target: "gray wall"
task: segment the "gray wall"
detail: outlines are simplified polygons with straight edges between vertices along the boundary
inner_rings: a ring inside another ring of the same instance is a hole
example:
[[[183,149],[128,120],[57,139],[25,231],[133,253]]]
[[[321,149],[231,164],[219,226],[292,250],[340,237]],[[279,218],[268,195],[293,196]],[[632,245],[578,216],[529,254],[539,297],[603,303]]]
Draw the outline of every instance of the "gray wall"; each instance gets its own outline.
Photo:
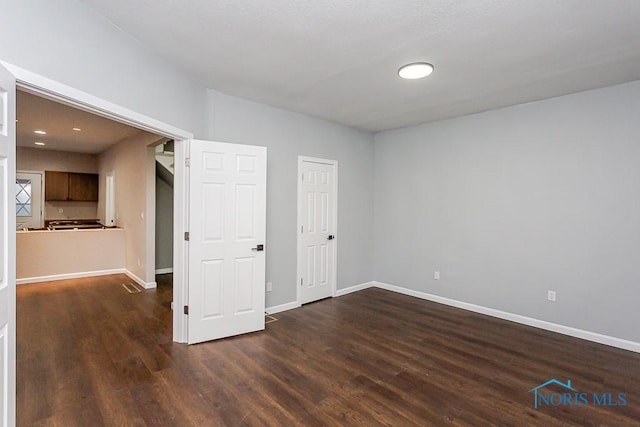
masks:
[[[373,273],[372,263],[373,195],[373,139],[371,134],[340,125],[210,91],[210,136],[213,140],[266,146],[268,151],[267,214],[267,281],[273,282],[273,291],[267,294],[266,307],[292,302],[296,300],[297,189],[297,167],[298,155],[326,158],[338,161],[338,289],[370,281]]]
[[[640,81],[626,84],[375,135],[375,280],[479,305],[638,342],[640,338],[638,302],[640,298],[640,142]],[[557,291],[557,303],[547,302],[548,289]],[[432,280],[435,269],[441,272],[441,281]]]
[[[174,196],[173,187],[156,175],[156,196],[155,201],[156,205],[155,244],[155,269],[160,269],[173,268],[173,194]]]
[[[74,0],[0,0],[0,11],[10,18],[0,26],[0,59],[191,132],[200,138],[268,146],[269,151],[267,280],[274,282],[274,291],[267,294],[267,306],[292,302],[296,292],[296,171],[298,154],[339,160],[338,288],[343,288],[373,279],[527,316],[640,342],[637,303],[639,299],[640,208],[637,185],[640,177],[639,111],[640,82],[379,134],[373,147],[368,133],[206,90],[187,74],[152,53],[83,4]],[[558,291],[557,303],[546,302],[547,288]],[[441,281],[432,280],[434,269],[443,272]]]
[[[10,63],[161,121],[189,131],[202,138],[205,124],[206,89],[174,65],[163,60],[145,48],[135,39],[120,30],[90,8],[75,0],[0,0],[0,10],[5,18],[0,26],[0,60]]]
[[[54,2],[46,0],[0,0],[0,11],[11,18],[0,26],[0,60],[10,63],[193,133],[197,138],[268,146],[269,161],[268,240],[270,246],[267,265],[267,279],[273,282],[274,290],[267,295],[267,305],[271,306],[294,301],[296,289],[296,172],[298,154],[339,160],[339,265],[338,286],[343,287],[370,281],[372,276],[372,220],[373,135],[342,126],[208,91],[187,74],[149,51],[136,40],[118,29],[90,8],[75,0],[61,0]]]

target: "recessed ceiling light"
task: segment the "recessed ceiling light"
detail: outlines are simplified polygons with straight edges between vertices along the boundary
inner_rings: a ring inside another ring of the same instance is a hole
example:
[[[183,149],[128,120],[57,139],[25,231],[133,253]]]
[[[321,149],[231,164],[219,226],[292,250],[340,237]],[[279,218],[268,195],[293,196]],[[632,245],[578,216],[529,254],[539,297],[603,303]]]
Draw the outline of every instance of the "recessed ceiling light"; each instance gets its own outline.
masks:
[[[46,144],[43,142],[37,141],[35,142],[34,143],[34,144],[39,146],[43,146]]]
[[[77,132],[81,131],[81,128],[75,127],[71,129],[74,131],[79,131]]]
[[[403,66],[398,70],[398,74],[401,78],[408,79],[418,79],[423,78],[429,75],[433,72],[434,68],[432,64],[421,62],[417,62],[415,63],[411,63]]]
[[[47,133],[46,131],[40,130],[35,130],[34,133],[41,135],[46,135]]]

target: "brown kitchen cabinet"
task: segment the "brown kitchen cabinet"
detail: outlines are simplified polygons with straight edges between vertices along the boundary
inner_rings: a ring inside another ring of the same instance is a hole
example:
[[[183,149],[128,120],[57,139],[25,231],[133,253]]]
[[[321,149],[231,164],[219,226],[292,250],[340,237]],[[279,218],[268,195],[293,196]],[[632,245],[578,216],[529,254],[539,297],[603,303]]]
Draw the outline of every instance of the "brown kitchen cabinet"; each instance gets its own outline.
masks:
[[[70,172],[45,171],[45,201],[98,201],[98,174],[75,173]]]
[[[68,194],[69,172],[63,172],[45,171],[45,201],[66,201],[68,198]]]
[[[69,196],[68,200],[75,201],[98,201],[98,174],[73,173],[69,173]]]

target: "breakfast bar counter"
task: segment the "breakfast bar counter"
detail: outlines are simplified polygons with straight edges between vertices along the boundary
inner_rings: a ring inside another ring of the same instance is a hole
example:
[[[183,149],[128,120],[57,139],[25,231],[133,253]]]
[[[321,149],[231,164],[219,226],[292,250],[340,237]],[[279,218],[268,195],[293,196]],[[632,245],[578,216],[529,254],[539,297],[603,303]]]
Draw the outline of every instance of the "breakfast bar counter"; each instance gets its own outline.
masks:
[[[16,232],[16,249],[17,255],[16,276],[18,284],[104,274],[117,273],[124,271],[125,263],[125,230],[121,228],[105,228],[103,229],[35,230]]]

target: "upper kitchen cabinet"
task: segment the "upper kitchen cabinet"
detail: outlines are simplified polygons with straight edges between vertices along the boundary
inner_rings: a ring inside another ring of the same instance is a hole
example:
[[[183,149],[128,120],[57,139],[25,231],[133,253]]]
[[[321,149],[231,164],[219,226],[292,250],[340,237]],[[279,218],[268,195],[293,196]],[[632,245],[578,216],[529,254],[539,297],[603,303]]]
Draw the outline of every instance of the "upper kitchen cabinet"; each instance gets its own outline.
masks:
[[[98,201],[98,190],[99,174],[69,173],[69,196],[68,200],[75,201]]]
[[[69,174],[68,172],[63,172],[45,171],[45,201],[64,201],[68,200]]]
[[[99,174],[91,174],[67,172],[45,171],[45,201],[90,201],[94,202],[98,201],[98,188]]]

